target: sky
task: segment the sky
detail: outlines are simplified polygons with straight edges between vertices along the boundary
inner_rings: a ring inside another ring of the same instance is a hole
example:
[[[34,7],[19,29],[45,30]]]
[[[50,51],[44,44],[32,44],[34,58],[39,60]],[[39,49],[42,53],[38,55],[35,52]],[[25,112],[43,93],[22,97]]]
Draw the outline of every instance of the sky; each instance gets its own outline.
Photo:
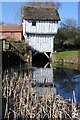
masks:
[[[7,23],[10,24],[18,24],[19,26],[20,22],[20,10],[22,5],[25,5],[25,2],[3,2],[1,3],[0,1],[0,12],[1,10],[0,15],[0,23],[2,21],[7,24]],[[68,18],[75,19],[78,23],[78,2],[61,2],[60,1],[61,5],[58,12],[59,12],[59,13],[61,20],[59,23],[60,25],[60,22],[66,21],[64,20]]]

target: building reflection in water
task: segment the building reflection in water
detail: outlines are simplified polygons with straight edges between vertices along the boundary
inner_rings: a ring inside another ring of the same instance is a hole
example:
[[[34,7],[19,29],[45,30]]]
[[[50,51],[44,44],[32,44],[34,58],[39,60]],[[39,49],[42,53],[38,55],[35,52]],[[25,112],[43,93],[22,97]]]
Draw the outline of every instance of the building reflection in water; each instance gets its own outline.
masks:
[[[51,92],[52,95],[56,93],[56,88],[54,86],[54,80],[53,69],[54,68],[50,67],[50,63],[49,62],[47,63],[42,64],[42,67],[39,63],[38,66],[35,64],[33,66],[32,73],[32,77],[34,82],[34,86],[36,87],[38,95],[40,96],[45,95],[48,88],[50,88]]]

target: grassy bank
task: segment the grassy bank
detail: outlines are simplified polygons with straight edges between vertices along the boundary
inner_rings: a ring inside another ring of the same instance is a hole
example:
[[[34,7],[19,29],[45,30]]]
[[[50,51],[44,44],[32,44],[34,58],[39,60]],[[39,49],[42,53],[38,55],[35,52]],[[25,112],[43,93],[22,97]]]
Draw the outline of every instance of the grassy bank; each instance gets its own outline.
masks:
[[[52,54],[51,61],[53,62],[57,62],[70,63],[79,64],[80,62],[80,50],[77,50],[73,51],[69,51],[59,52],[55,52]]]

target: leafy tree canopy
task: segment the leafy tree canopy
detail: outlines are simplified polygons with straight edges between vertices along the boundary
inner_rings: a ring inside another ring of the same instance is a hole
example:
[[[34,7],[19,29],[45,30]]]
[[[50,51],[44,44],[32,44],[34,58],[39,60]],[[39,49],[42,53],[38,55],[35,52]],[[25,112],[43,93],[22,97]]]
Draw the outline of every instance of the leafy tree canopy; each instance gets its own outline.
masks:
[[[80,30],[77,26],[77,24],[76,20],[72,19],[66,19],[65,21],[61,23],[61,26],[58,30],[58,32],[55,38],[55,49],[61,51],[68,49],[67,50],[75,49],[79,49],[80,45]]]

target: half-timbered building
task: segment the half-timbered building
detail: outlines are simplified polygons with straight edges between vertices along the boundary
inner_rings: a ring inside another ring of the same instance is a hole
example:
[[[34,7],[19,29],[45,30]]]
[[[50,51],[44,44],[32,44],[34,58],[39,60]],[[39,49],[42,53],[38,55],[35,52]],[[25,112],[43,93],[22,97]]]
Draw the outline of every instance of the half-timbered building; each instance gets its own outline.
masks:
[[[29,45],[32,49],[34,51],[34,55],[36,55],[36,53],[43,53],[48,57],[49,57],[47,53],[49,53],[53,52],[54,44],[54,39],[55,35],[57,32],[57,26],[58,22],[60,19],[58,12],[55,6],[23,6],[22,12],[23,26],[23,35],[25,39],[25,42],[28,42]]]

